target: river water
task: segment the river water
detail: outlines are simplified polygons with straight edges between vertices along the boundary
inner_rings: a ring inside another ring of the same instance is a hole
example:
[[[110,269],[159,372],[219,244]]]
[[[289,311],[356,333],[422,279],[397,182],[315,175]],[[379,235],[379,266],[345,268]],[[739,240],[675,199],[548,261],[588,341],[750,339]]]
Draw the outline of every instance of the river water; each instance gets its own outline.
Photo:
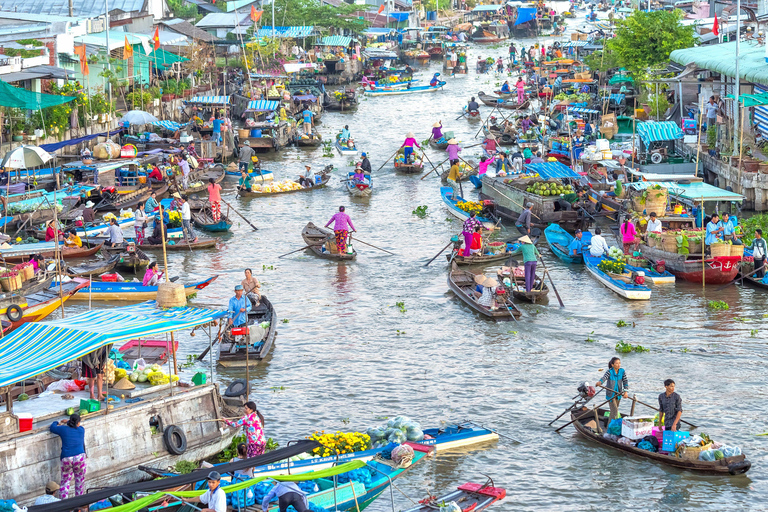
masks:
[[[373,166],[375,191],[370,200],[351,199],[339,181],[349,168],[347,157],[323,158],[321,149],[287,149],[264,158],[279,179],[294,178],[308,161],[316,170],[332,162],[337,168],[327,188],[310,193],[258,199],[235,199],[234,180],[224,182],[224,198],[260,227],[257,233],[239,219],[218,250],[169,253],[170,272],[185,281],[218,273],[219,278],[192,302],[194,306],[224,307],[247,266],[253,269],[279,316],[278,336],[271,356],[252,375],[255,399],[266,418],[266,433],[282,444],[318,431],[358,431],[384,422],[381,418],[408,415],[428,427],[469,420],[497,429],[507,437],[494,444],[439,456],[416,467],[395,485],[414,500],[492,475],[497,486],[507,489],[507,499],[495,508],[512,511],[633,509],[638,510],[768,510],[764,440],[766,406],[765,297],[758,291],[733,285],[721,291],[688,283],[654,287],[651,301],[628,303],[600,285],[580,266],[564,266],[541,243],[540,247],[565,305],[562,309],[553,296],[547,305],[520,305],[524,315],[518,323],[486,321],[473,313],[448,291],[445,256],[423,266],[461,227],[440,202],[438,178],[396,174],[391,164],[376,170],[402,143],[408,130],[424,141],[437,119],[465,145],[475,144],[479,121],[455,120],[470,95],[498,88],[499,77],[474,73],[477,56],[506,56],[506,48],[472,47],[468,55],[469,75],[447,79],[448,85],[439,93],[364,99],[355,113],[325,113],[319,130],[328,140],[347,123],[360,148],[368,152]],[[546,425],[568,406],[579,382],[599,380],[620,339],[649,348],[650,352],[623,355],[632,394],[653,405],[667,378],[675,378],[687,418],[714,438],[742,448],[754,465],[748,476],[728,478],[685,473],[584,442],[570,426],[558,433]],[[302,251],[279,260],[276,256],[303,247],[300,231],[308,221],[323,225],[341,204],[346,206],[361,239],[396,253],[395,257],[357,243],[358,260],[347,264],[324,261]],[[180,333],[181,360],[208,347],[207,336]],[[388,491],[369,508],[375,512],[393,510]],[[708,300],[724,300],[731,306],[727,312],[708,312]],[[395,490],[395,511],[413,505],[403,494]],[[244,374],[232,371],[215,375],[223,385]],[[422,220],[410,212],[419,205],[427,205],[429,215]],[[442,68],[434,62],[419,75],[424,80]],[[446,156],[430,149],[427,156],[436,164]],[[210,371],[207,363],[184,371]],[[464,151],[462,157],[480,153],[475,147]],[[618,329],[619,319],[632,326]]]

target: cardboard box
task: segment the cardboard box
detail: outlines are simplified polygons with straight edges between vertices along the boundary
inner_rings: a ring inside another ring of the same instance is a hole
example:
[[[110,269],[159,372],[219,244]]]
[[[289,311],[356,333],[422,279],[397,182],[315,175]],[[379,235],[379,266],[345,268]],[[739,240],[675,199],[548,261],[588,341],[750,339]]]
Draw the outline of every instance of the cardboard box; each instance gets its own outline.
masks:
[[[579,34],[575,32],[571,34],[571,40],[574,41],[578,41],[579,39]]]
[[[602,135],[607,139],[612,139],[619,131],[617,119],[615,112],[610,114],[602,115],[599,130]]]
[[[653,435],[654,421],[654,417],[650,416],[636,416],[634,417],[624,417],[622,420],[622,436],[633,440],[637,440],[647,436]]]

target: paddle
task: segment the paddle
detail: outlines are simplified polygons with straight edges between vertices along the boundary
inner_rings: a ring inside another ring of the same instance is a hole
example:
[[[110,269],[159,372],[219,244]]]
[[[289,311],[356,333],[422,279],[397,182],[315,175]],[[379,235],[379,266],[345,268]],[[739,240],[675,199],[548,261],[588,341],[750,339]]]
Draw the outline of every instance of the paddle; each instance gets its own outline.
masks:
[[[398,153],[401,148],[399,148],[378,168],[376,172],[380,171],[388,162],[391,159]]]
[[[636,402],[658,412],[658,407],[655,407],[643,402],[639,400],[635,397],[634,400]],[[686,424],[695,429],[699,427],[689,422],[682,419],[680,419],[680,422]],[[612,392],[614,392],[614,390],[609,389],[604,386],[600,385],[599,386],[607,391]]]
[[[506,299],[504,299],[503,303],[506,308],[510,314],[510,315],[515,322],[519,322],[514,313],[508,305]]]
[[[557,417],[548,424],[548,426],[550,426],[556,421],[564,415],[569,412],[572,411],[574,406],[578,404],[578,402],[573,404],[567,409]],[[586,399],[586,400],[583,405],[585,405],[588,403],[598,395],[596,394]],[[577,395],[577,396],[572,399],[574,399],[580,395]]]
[[[440,175],[437,171],[437,167],[442,166],[447,160],[448,162],[448,158],[446,158],[446,159],[436,166],[433,163],[433,168],[422,176],[419,180],[422,180],[429,175],[434,171],[439,177]]]
[[[386,250],[366,242],[365,242],[350,235],[350,239],[354,240],[382,251],[392,255],[396,254]]]
[[[296,250],[281,255],[276,258],[281,258],[288,255],[307,249],[307,248],[316,247],[322,246],[324,244],[311,244]]]
[[[745,277],[750,277],[761,270],[765,268],[767,264],[765,264],[759,268],[755,270],[751,273],[747,275],[742,275],[741,279],[740,280],[743,285],[743,281]],[[716,292],[724,289],[731,285],[736,283],[737,280],[734,280],[715,290]]]
[[[259,229],[255,226],[244,216],[236,209],[233,207],[226,201],[222,199],[222,202],[228,206],[239,216],[248,224],[255,230]]]
[[[424,266],[427,266],[439,256],[452,244],[453,244],[453,241],[451,241],[443,248],[432,258],[427,262],[426,262]]]
[[[554,283],[552,279],[551,275],[545,265],[543,258],[539,254],[539,261],[541,261],[542,265],[543,268],[549,279],[560,305],[560,307],[564,307],[564,304]]]
[[[465,117],[467,114],[467,112],[463,112],[460,116],[455,119],[457,121],[463,117]]]

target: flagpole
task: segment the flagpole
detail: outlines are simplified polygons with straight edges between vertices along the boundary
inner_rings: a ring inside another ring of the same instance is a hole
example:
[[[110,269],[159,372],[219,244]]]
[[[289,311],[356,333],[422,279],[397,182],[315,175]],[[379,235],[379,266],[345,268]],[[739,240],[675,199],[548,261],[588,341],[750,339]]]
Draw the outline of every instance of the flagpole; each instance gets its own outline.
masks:
[[[275,49],[274,45],[275,33],[275,24],[274,26],[275,18],[275,10],[274,6],[275,4],[275,0],[271,0],[272,6],[271,5],[272,13],[272,40],[273,52],[273,59],[275,59]]]
[[[740,67],[739,63],[740,59],[740,36],[741,18],[740,14],[741,6],[741,0],[737,0],[736,31],[736,59],[735,68],[734,107],[734,120],[733,141],[734,155],[736,151],[738,140],[739,115],[740,71]]]
[[[105,0],[105,23],[106,45],[106,56],[107,70],[111,71],[110,56],[109,29],[109,17],[108,0]],[[112,101],[112,93],[111,82],[107,78],[107,84],[109,100],[110,106]]]

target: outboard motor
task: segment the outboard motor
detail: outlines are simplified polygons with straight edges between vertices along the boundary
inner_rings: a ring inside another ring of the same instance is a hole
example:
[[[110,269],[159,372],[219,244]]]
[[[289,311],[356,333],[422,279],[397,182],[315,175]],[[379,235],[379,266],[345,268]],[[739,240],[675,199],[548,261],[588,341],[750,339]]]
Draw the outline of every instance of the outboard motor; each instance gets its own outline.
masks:
[[[596,393],[596,390],[594,386],[591,386],[589,382],[584,382],[579,385],[577,389],[579,396],[583,399],[588,399],[594,397]]]

